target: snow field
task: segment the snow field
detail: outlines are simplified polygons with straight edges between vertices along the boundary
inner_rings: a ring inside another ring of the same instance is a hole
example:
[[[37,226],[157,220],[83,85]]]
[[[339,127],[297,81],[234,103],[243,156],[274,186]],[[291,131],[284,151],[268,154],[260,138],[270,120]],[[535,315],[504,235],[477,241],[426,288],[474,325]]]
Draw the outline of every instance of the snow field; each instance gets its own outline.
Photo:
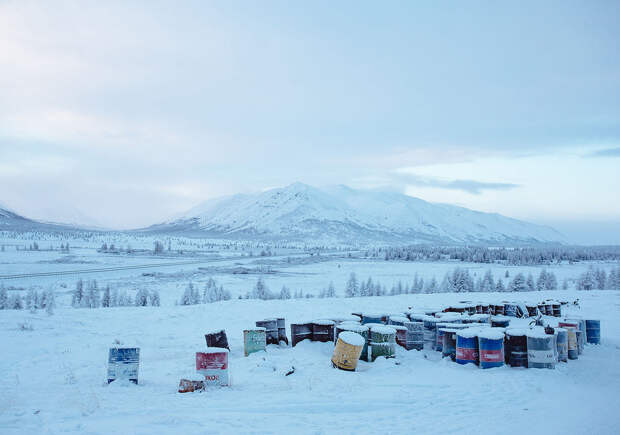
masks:
[[[617,433],[620,380],[620,291],[555,291],[513,294],[444,294],[344,299],[319,299],[278,301],[234,300],[206,305],[100,309],[59,308],[54,316],[9,310],[0,313],[0,341],[3,345],[0,385],[0,431],[4,434],[31,433],[232,433],[379,433],[524,433]],[[347,315],[354,311],[400,312],[412,307],[446,305],[467,299],[479,300],[518,299],[534,301],[544,298],[581,299],[581,307],[565,314],[601,319],[601,346],[588,346],[578,360],[559,364],[555,370],[499,368],[483,370],[471,365],[462,366],[441,358],[438,352],[407,351],[397,346],[397,359],[360,362],[356,373],[331,368],[333,344],[303,341],[294,348],[269,345],[267,351],[243,357],[243,329],[264,318],[285,316],[290,339],[289,323]],[[195,372],[195,351],[205,351],[205,332],[220,328],[226,329],[231,350],[229,354],[231,386],[199,393],[177,394],[180,378],[201,379]],[[139,385],[119,383],[106,384],[107,354],[116,339],[126,346],[139,346],[141,354]],[[34,330],[22,331],[17,324],[29,322]],[[294,366],[294,374],[284,376]]]

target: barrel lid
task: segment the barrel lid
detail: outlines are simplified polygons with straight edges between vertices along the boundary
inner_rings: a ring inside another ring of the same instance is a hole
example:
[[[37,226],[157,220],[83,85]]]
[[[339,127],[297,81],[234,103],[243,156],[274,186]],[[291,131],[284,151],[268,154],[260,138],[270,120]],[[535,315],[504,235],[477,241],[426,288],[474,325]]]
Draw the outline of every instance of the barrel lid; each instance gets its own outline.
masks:
[[[505,332],[507,334],[505,335],[516,336],[527,336],[529,329],[525,328],[507,328]]]
[[[490,316],[489,314],[475,314],[468,316],[469,317],[467,318],[478,321],[483,320],[487,320],[491,317]]]
[[[208,347],[203,351],[197,353],[201,353],[214,354],[219,353],[229,353],[229,350],[225,348],[209,347]]]
[[[384,314],[386,313],[368,311],[370,312],[363,312],[363,317],[380,318],[381,318],[386,315]]]
[[[401,315],[395,316],[397,315],[392,316],[391,314],[389,318],[392,321],[405,322],[410,320],[408,318]]]
[[[481,330],[481,328],[475,327],[469,327],[471,328],[462,329],[457,331],[457,335],[464,338],[472,338],[477,337]]]
[[[379,325],[377,326],[373,326],[370,328],[371,332],[375,332],[381,334],[395,334],[396,330],[393,325],[388,326],[384,325]]]
[[[358,333],[368,331],[369,329],[367,325],[362,325],[358,323],[359,324],[341,324],[336,327],[340,329],[340,330],[345,331],[350,331]]]
[[[401,330],[401,331],[404,330],[406,331],[407,329],[405,326],[401,325],[387,325],[387,326],[396,330],[396,331]]]
[[[351,331],[344,331],[339,334],[338,338],[343,341],[351,345],[356,346],[363,346],[367,340],[359,334]]]
[[[244,329],[244,331],[266,331],[266,328],[264,327],[251,327]]]
[[[547,334],[546,335],[545,330],[543,327],[537,326],[528,330],[527,337],[534,338],[538,338],[553,337],[553,335]]]
[[[502,315],[493,315],[495,316],[491,316],[491,321],[497,321],[495,322],[502,321],[509,321],[513,318],[508,316]]]
[[[324,319],[319,319],[317,320],[313,320],[312,323],[314,324],[323,326],[334,325],[334,323],[332,320]]]
[[[499,340],[504,338],[505,329],[503,328],[483,328],[485,329],[480,329],[478,333],[478,337],[481,338],[492,340]]]

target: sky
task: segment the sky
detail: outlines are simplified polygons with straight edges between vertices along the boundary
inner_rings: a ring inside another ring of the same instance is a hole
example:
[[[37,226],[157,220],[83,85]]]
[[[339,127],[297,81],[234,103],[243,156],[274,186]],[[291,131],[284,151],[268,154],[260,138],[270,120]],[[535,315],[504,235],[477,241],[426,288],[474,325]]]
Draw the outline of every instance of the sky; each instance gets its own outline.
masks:
[[[620,1],[431,2],[142,1],[0,1],[0,201],[17,212],[33,218],[119,228],[136,228],[164,220],[209,198],[241,192],[254,192],[299,181],[318,186],[342,183],[353,187],[396,190],[433,202],[446,202],[553,226],[578,243],[620,243]]]

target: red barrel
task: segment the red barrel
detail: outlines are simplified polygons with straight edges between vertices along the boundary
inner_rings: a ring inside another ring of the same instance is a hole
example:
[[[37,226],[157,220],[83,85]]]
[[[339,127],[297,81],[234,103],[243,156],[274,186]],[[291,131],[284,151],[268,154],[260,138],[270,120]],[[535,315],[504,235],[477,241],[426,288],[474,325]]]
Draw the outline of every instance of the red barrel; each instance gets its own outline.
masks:
[[[396,331],[396,335],[395,339],[397,344],[406,349],[407,349],[407,327],[398,325],[390,325],[390,327],[394,328]]]
[[[228,350],[220,348],[209,348],[203,352],[196,352],[196,371],[205,376],[205,385],[213,385],[224,386],[229,384],[228,369]]]

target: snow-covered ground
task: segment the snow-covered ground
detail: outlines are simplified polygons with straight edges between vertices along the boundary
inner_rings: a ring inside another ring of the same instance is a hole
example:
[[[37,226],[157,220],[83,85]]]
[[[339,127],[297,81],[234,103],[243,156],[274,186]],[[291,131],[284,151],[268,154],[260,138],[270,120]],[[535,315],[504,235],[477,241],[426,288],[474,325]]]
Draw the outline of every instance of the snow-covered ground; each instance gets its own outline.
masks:
[[[365,433],[616,433],[620,418],[620,291],[556,291],[512,294],[440,294],[385,297],[256,301],[234,300],[205,305],[99,309],[58,308],[54,315],[9,310],[0,312],[0,341],[2,345],[0,388],[0,434],[33,433]],[[484,370],[442,360],[437,353],[397,350],[397,359],[360,362],[357,373],[345,372],[331,368],[332,344],[303,342],[294,348],[270,345],[266,352],[243,357],[242,330],[267,317],[285,316],[287,323],[342,315],[361,310],[399,312],[411,307],[439,306],[472,297],[476,300],[495,300],[506,297],[532,301],[547,297],[581,300],[581,308],[571,313],[601,320],[602,345],[588,346],[578,360],[559,364],[555,370],[501,368]],[[231,350],[230,359],[231,387],[181,395],[176,391],[180,377],[195,377],[194,353],[205,348],[204,332],[221,327],[227,330]],[[105,384],[107,350],[115,340],[141,347],[140,384]],[[29,323],[34,330],[21,330],[17,324]],[[284,376],[294,365],[295,374]]]

